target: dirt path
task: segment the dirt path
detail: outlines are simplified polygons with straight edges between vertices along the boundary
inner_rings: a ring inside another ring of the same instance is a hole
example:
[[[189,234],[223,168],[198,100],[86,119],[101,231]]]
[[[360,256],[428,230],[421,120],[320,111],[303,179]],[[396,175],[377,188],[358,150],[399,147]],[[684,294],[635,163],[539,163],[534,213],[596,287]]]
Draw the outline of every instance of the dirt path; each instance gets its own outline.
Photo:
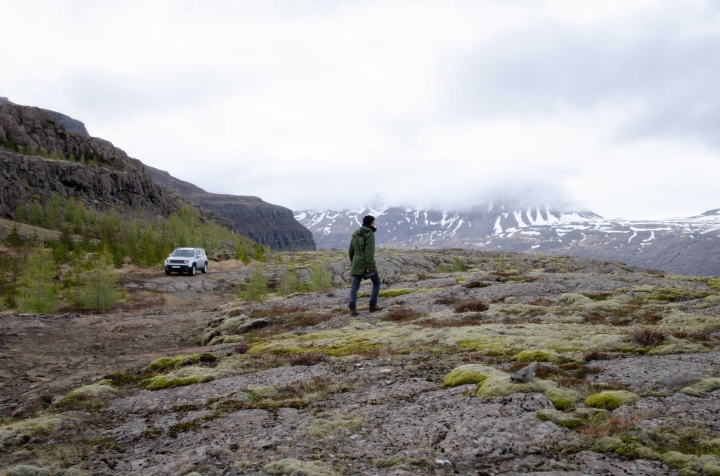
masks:
[[[71,314],[47,315],[24,315],[6,316],[0,322],[0,417],[6,417],[33,396],[56,396],[110,372],[146,365],[155,358],[176,353],[186,353],[195,347],[198,333],[214,315],[207,301],[197,309],[197,302],[186,303],[190,312],[179,312],[176,306],[158,306],[134,312],[124,312],[99,316]]]

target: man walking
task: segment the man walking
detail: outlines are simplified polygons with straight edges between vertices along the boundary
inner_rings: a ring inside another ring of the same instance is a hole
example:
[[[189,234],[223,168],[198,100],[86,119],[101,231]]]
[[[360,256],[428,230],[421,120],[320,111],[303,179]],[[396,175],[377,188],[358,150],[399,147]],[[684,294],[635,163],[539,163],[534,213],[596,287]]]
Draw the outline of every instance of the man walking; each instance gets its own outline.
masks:
[[[374,312],[384,309],[378,306],[377,302],[381,284],[374,258],[375,244],[375,240],[374,233],[376,232],[375,217],[368,215],[363,218],[363,225],[352,236],[349,249],[349,255],[352,265],[351,270],[352,282],[350,291],[349,304],[351,316],[357,316],[358,314],[356,309],[357,295],[362,279],[370,279],[374,285],[370,296],[369,311]]]

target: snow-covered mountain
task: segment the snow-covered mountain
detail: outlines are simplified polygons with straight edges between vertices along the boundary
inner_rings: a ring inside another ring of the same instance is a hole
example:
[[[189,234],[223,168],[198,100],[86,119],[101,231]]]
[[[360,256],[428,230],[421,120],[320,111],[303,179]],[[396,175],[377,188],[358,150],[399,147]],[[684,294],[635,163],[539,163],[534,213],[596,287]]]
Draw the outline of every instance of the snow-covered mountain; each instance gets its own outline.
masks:
[[[404,248],[481,248],[519,252],[536,252],[575,255],[622,261],[632,265],[663,269],[670,272],[700,275],[720,275],[720,209],[709,211],[694,217],[644,221],[638,220],[606,219],[592,212],[555,209],[547,206],[516,207],[501,202],[462,210],[411,209],[397,207],[336,211],[300,211],[295,213],[295,219],[312,231],[319,249],[346,248],[351,233],[360,226],[363,216],[370,214],[377,218],[378,231],[376,235],[378,246]]]

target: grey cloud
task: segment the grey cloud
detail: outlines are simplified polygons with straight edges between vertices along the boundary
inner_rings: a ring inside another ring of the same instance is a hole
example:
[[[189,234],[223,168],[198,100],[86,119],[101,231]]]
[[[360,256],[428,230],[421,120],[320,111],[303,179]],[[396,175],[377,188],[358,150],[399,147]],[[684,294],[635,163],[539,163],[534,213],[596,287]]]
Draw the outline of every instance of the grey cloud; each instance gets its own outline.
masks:
[[[614,24],[609,23],[585,29],[562,23],[545,21],[488,43],[483,43],[455,57],[451,74],[443,84],[444,90],[454,91],[443,98],[446,115],[460,118],[490,115],[510,116],[525,115],[530,117],[556,113],[565,110],[597,110],[604,108],[624,111],[626,121],[617,124],[616,135],[618,139],[668,135],[693,137],[720,148],[720,137],[717,132],[720,121],[720,96],[716,93],[720,80],[720,32],[704,28],[719,16],[717,6],[707,6],[690,18],[675,19],[676,10],[656,14],[636,23]]]

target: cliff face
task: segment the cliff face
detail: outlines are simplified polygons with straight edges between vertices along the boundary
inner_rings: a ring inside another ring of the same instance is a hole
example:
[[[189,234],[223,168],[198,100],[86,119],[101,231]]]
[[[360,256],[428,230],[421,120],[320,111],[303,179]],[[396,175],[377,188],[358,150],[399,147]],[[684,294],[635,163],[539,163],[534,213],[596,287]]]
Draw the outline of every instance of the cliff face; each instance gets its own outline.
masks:
[[[45,109],[45,111],[49,113],[55,117],[69,132],[71,132],[87,136],[90,136],[89,132],[88,132],[84,123],[80,121],[61,113],[54,111]]]
[[[0,104],[0,138],[13,142],[26,153],[0,148],[0,216],[12,218],[18,205],[36,200],[46,202],[55,192],[66,198],[74,197],[97,209],[105,209],[111,206],[118,208],[122,211],[140,208],[152,215],[167,216],[184,203],[195,205],[183,198],[175,191],[156,183],[139,160],[128,157],[126,153],[107,141],[70,132],[50,113],[43,109],[7,104]],[[229,228],[234,227],[230,221],[206,209],[200,209],[203,219],[211,219]]]
[[[167,172],[146,165],[148,171],[155,181],[167,187],[172,188],[189,200],[230,220],[239,232],[264,245],[277,250],[315,250],[315,243],[312,233],[295,219],[292,211],[287,208],[267,203],[257,197],[214,194],[206,191],[192,184],[173,177]]]
[[[296,221],[291,210],[267,203],[256,197],[211,194],[194,185],[177,179],[162,171],[146,166],[109,142],[98,138],[89,137],[82,123],[62,114],[33,107],[19,106],[3,100],[0,104],[0,138],[12,143],[21,152],[0,148],[0,216],[12,218],[18,204],[36,200],[47,201],[55,192],[64,197],[75,197],[94,207],[101,209],[111,206],[127,209],[141,208],[153,215],[167,216],[185,202],[199,209],[203,218],[211,219],[262,244],[278,250],[315,250],[315,244],[311,232]],[[78,133],[68,129],[68,125],[77,129]]]

